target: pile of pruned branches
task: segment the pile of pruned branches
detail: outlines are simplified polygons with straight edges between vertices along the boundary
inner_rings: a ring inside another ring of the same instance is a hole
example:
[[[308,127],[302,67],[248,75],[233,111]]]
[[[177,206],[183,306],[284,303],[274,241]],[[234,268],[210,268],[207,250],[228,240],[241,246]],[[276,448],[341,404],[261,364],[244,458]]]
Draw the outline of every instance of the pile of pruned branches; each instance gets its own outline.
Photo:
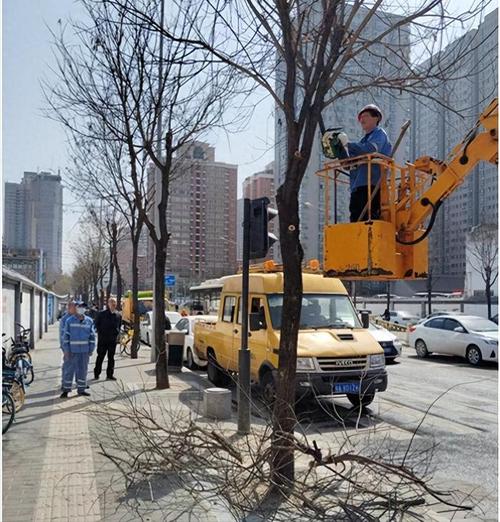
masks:
[[[185,512],[190,501],[193,506],[218,506],[237,520],[306,520],[422,520],[426,510],[441,508],[450,512],[473,509],[470,497],[468,506],[458,499],[458,493],[438,491],[432,487],[430,474],[433,447],[419,447],[411,442],[399,443],[387,435],[377,436],[376,428],[364,437],[354,437],[345,431],[331,439],[333,443],[326,447],[300,433],[299,425],[293,438],[297,471],[294,483],[284,487],[273,483],[271,465],[272,424],[264,422],[254,427],[249,436],[240,436],[232,423],[219,424],[198,416],[184,406],[175,406],[156,397],[157,401],[141,393],[141,402],[122,387],[118,401],[97,404],[92,413],[97,422],[96,435],[101,454],[115,465],[129,492],[141,487],[153,491],[155,482],[165,481],[183,495],[170,496],[165,505],[156,504],[156,509],[174,510],[176,501]]]

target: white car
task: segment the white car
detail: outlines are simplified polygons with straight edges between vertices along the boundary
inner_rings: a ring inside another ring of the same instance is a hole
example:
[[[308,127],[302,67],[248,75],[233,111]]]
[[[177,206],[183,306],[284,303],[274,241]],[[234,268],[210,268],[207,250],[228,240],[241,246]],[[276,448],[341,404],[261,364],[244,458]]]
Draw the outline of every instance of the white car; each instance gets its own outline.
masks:
[[[384,351],[386,362],[391,361],[400,356],[402,351],[402,344],[398,337],[386,329],[376,324],[370,323],[369,326],[369,331],[378,343],[380,344]]]
[[[153,312],[149,311],[141,322],[140,325],[140,340],[145,343],[149,345],[152,343],[150,341],[153,335],[152,332],[152,318]],[[181,318],[181,314],[177,312],[166,311],[165,315],[169,320],[172,328]]]
[[[396,324],[405,325],[414,324],[418,322],[419,318],[413,315],[407,311],[398,311],[390,310],[390,317],[389,322]]]
[[[196,354],[193,348],[194,340],[194,326],[197,321],[217,321],[217,316],[213,315],[197,315],[193,316],[182,317],[175,325],[175,328],[185,333],[184,344],[184,349],[183,360],[188,368],[192,370],[196,369],[199,367],[204,367],[207,365],[207,361],[201,361]]]
[[[472,365],[477,366],[483,361],[497,361],[498,343],[498,326],[490,320],[477,316],[448,314],[444,316],[433,317],[419,324],[409,327],[409,340],[410,346],[414,347],[419,358],[428,357],[432,352],[464,357]]]

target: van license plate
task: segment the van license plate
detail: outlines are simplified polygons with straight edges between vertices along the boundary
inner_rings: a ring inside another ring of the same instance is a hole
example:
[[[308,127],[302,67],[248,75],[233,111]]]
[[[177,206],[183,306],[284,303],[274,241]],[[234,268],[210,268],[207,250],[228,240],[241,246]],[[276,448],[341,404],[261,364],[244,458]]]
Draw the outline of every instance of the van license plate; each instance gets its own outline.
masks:
[[[336,383],[338,384],[334,384],[334,393],[359,393],[360,387],[359,388],[359,383]]]

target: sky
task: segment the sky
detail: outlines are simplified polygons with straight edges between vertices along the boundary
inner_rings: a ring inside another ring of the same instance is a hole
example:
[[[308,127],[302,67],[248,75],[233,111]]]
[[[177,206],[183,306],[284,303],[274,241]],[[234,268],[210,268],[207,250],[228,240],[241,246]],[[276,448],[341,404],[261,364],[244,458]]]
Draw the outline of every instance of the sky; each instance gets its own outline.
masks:
[[[49,28],[57,29],[59,20],[65,21],[70,17],[77,19],[82,16],[82,10],[76,1],[68,0],[4,0],[2,6],[2,168],[4,181],[20,181],[24,171],[48,170],[62,175],[64,184],[64,169],[69,166],[65,134],[61,124],[51,120],[44,114],[45,103],[41,87],[42,79],[50,80],[53,76],[51,72],[54,62],[51,47],[51,38]],[[268,98],[261,102],[244,132],[214,137],[212,144],[216,149],[216,160],[239,165],[239,196],[241,193],[241,183],[244,178],[263,169],[265,165],[274,159],[273,145],[274,135],[273,102]],[[70,249],[70,241],[76,240],[78,231],[78,218],[82,210],[68,190],[64,190],[63,255],[63,270],[71,270],[73,259]],[[459,5],[462,0],[452,0],[451,4]],[[488,11],[495,9],[494,4]]]

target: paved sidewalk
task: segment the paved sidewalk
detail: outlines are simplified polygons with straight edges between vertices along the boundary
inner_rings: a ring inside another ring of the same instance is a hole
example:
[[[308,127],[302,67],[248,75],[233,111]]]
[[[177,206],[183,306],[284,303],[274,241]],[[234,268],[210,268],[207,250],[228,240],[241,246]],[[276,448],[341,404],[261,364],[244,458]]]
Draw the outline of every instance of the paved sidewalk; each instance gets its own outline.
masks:
[[[137,401],[148,401],[160,410],[168,403],[197,417],[201,416],[202,390],[210,385],[203,374],[185,371],[180,374],[170,374],[170,390],[155,390],[154,364],[150,363],[150,349],[142,345],[137,361],[118,354],[115,374],[120,381],[92,380],[95,355],[89,366],[90,399],[77,396],[75,390],[66,401],[59,399],[61,354],[58,344],[58,325],[53,325],[34,351],[35,380],[28,390],[25,406],[19,413],[14,424],[3,438],[3,522],[54,521],[88,522],[107,521],[111,522],[156,521],[226,522],[233,519],[223,507],[213,504],[203,506],[203,501],[193,505],[193,501],[181,488],[176,490],[169,478],[153,482],[139,492],[127,492],[122,478],[116,479],[116,470],[107,458],[101,455],[96,436],[98,422],[91,412],[97,403],[117,404],[123,399],[121,392],[122,386]],[[310,426],[315,438],[325,448],[335,435],[330,425],[323,428],[317,421]],[[390,432],[391,437],[406,440],[411,434],[381,423],[375,436],[383,436]],[[356,436],[364,437],[371,428],[369,419],[347,428],[356,430]],[[233,419],[222,424],[225,431],[233,434],[236,430],[236,414],[233,407]],[[428,513],[425,520],[444,521],[443,516],[434,516]],[[263,422],[258,416],[253,419],[254,425]],[[175,511],[175,506],[181,506],[181,511]],[[463,520],[460,515],[453,520]]]
[[[58,344],[58,324],[50,327],[44,339],[39,341],[33,354],[35,370],[35,380],[27,391],[26,402],[7,434],[3,435],[3,497],[2,518],[4,522],[50,521],[95,522],[103,520],[133,520],[137,518],[127,518],[127,511],[118,507],[122,502],[120,498],[110,498],[110,491],[105,491],[113,470],[105,459],[97,453],[96,441],[91,437],[93,420],[87,413],[92,406],[92,401],[108,400],[119,393],[120,384],[104,380],[92,381],[95,355],[90,362],[88,379],[92,399],[77,396],[74,390],[67,400],[59,400],[61,354]],[[155,389],[154,364],[150,363],[150,349],[142,345],[137,361],[118,355],[115,374],[129,390]],[[160,392],[163,398],[170,397],[176,401],[181,393],[198,409],[201,402],[201,390],[204,385],[189,383],[189,377],[181,379],[170,374],[171,389]]]

